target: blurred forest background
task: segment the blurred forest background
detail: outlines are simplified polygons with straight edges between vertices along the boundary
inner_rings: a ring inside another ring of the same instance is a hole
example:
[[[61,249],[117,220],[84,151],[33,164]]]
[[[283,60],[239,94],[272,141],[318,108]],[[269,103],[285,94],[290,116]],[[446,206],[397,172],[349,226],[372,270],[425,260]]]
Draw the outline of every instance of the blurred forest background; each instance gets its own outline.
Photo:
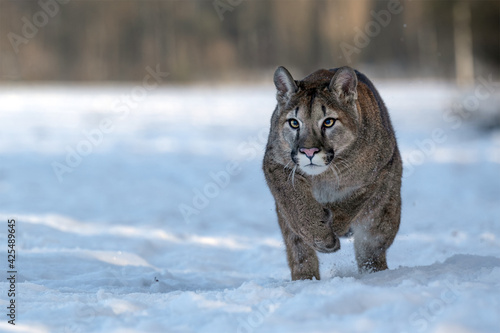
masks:
[[[431,1],[401,0],[399,5],[386,1],[362,0],[162,0],[143,1],[139,0],[54,0],[22,1],[0,0],[0,81],[135,81],[143,79],[146,66],[170,72],[168,82],[217,81],[243,81],[260,80],[280,65],[285,65],[299,77],[319,68],[331,68],[343,65],[351,65],[379,78],[433,78],[455,80],[462,84],[470,84],[478,75],[499,77],[500,59],[500,1]],[[396,13],[390,12],[390,6],[399,6],[401,10]]]

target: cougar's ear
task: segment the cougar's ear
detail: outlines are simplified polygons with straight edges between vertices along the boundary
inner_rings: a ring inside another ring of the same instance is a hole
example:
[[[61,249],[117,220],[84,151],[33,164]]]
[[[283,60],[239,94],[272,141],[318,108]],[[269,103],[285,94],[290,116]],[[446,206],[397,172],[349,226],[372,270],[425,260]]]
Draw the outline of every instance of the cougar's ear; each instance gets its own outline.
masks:
[[[287,101],[291,95],[297,92],[298,88],[296,83],[291,75],[285,67],[279,66],[274,74],[274,82],[277,89],[277,99]]]
[[[355,71],[350,67],[346,66],[338,69],[331,80],[329,85],[329,89],[332,93],[336,95],[340,101],[348,104],[357,101],[357,77]]]

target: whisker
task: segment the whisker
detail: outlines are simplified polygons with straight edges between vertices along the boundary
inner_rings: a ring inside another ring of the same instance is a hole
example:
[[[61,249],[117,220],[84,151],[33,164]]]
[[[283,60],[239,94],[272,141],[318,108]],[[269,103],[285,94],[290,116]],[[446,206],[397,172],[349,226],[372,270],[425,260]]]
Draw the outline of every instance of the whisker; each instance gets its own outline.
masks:
[[[333,166],[336,171],[337,176],[338,174],[338,186],[339,188],[341,183],[342,177],[341,179],[342,175],[342,174],[339,168],[335,165],[333,165]]]
[[[339,157],[335,157],[335,158],[337,161],[346,163],[346,160],[343,158]]]
[[[348,169],[350,166],[348,162],[341,158],[337,158],[337,160],[339,163],[340,164],[346,169]]]
[[[349,169],[349,165],[344,162],[345,163],[343,163],[339,161],[339,165],[338,167],[340,170],[340,167],[343,167],[341,168],[345,170]]]
[[[287,181],[287,183],[290,179],[294,169],[292,168],[288,176]]]
[[[295,172],[297,168],[297,165],[295,165],[292,171],[292,186],[295,190],[294,184],[294,180]]]
[[[292,160],[288,162],[284,167],[284,169],[286,169],[290,163],[294,162]]]
[[[337,172],[334,168],[335,167],[334,165],[330,165],[330,168],[332,171],[337,180],[337,189],[340,185],[340,181],[339,176]]]

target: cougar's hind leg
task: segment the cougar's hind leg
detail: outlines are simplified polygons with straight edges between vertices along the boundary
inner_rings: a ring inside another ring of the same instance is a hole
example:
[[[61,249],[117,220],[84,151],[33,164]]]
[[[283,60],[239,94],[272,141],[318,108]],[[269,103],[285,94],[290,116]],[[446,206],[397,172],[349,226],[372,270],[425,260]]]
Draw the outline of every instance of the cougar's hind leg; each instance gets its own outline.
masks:
[[[384,270],[388,268],[386,258],[386,249],[370,244],[360,241],[355,241],[355,250],[356,258],[358,265],[358,269],[360,273],[370,273],[379,271]]]
[[[364,223],[357,225],[354,229],[354,243],[356,259],[360,273],[368,272],[375,272],[388,269],[386,257],[386,252],[392,243],[396,235],[399,228],[400,216],[400,205],[390,201],[379,213],[376,218],[368,220]]]

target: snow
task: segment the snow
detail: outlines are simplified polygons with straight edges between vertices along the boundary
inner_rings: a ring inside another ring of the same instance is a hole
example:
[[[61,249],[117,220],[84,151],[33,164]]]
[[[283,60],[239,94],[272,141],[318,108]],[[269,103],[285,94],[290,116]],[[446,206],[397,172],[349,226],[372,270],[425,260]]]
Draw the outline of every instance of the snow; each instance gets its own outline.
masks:
[[[408,332],[498,332],[500,318],[500,132],[479,132],[465,120],[449,115],[452,105],[474,97],[474,92],[460,92],[442,82],[382,82],[377,85],[390,110],[405,163],[401,230],[388,253],[389,270],[367,275],[357,274],[352,239],[342,239],[341,250],[333,254],[320,254],[321,281],[291,281],[272,199],[260,168],[270,117],[275,105],[273,86],[163,86],[139,96],[133,85],[101,86],[58,85],[0,86],[0,217],[5,223],[0,235],[0,245],[7,249],[7,218],[16,219],[16,327],[7,323],[8,280],[0,281],[1,332]],[[53,165],[67,166],[58,178]],[[2,266],[7,276],[7,254],[5,249]],[[481,106],[492,102],[488,99],[479,100]]]

